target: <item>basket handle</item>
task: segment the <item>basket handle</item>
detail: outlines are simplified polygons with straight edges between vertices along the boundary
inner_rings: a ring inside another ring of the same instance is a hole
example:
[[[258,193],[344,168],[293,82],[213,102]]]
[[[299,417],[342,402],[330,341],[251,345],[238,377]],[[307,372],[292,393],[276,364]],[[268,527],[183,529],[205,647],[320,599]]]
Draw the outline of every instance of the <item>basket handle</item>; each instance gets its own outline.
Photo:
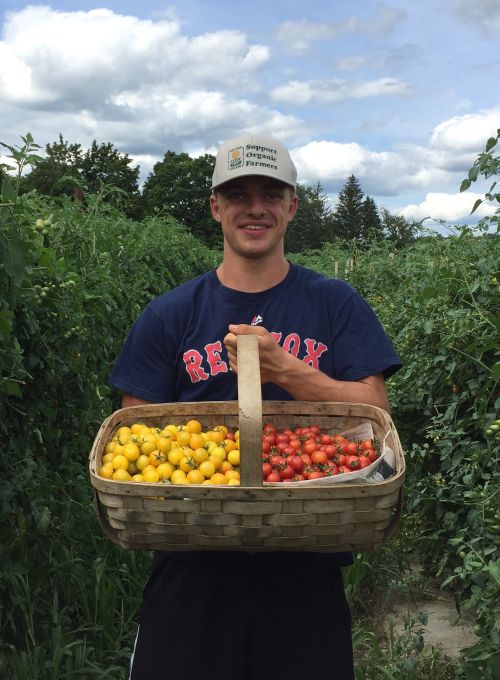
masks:
[[[241,484],[245,486],[263,486],[261,451],[262,451],[262,400],[258,340],[257,335],[237,335],[238,379],[239,422],[240,440],[246,443],[240,459]]]

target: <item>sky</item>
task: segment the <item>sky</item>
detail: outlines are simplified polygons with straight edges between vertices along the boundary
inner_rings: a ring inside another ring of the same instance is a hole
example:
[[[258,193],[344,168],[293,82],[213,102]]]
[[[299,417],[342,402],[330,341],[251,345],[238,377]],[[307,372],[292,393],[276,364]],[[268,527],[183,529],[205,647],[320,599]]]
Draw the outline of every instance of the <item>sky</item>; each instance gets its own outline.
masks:
[[[470,212],[477,197],[483,197],[486,184],[477,183],[460,195],[459,186],[487,141],[500,127],[500,0],[329,0],[254,0],[245,4],[219,0],[147,1],[139,3],[126,0],[32,2],[0,0],[0,142],[21,145],[20,136],[30,132],[42,148],[60,137],[89,149],[93,141],[109,143],[133,159],[143,182],[168,150],[193,156],[215,152],[219,144],[243,132],[260,132],[278,138],[289,147],[301,184],[321,187],[334,206],[347,177],[355,174],[364,193],[374,199],[378,207],[410,219],[457,224],[472,223],[491,209],[483,205],[471,218]]]

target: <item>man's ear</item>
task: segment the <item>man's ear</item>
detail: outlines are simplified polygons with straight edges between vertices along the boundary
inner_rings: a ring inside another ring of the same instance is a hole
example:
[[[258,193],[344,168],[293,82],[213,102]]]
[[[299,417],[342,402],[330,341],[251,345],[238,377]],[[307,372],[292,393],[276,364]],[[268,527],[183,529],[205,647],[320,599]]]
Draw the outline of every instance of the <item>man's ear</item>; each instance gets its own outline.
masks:
[[[289,207],[289,220],[292,220],[295,215],[296,215],[298,207],[298,204],[299,200],[297,195],[293,194]]]
[[[210,202],[211,212],[213,219],[220,223],[221,219],[218,205],[216,196],[212,193],[210,197]]]

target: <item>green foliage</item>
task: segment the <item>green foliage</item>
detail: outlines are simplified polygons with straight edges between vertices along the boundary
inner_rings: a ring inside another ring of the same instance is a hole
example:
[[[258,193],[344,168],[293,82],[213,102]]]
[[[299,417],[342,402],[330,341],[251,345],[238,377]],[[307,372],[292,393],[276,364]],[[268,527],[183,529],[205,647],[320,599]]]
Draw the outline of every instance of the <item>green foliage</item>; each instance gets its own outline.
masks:
[[[288,227],[285,239],[286,252],[295,253],[310,249],[320,248],[324,243],[334,240],[333,232],[332,210],[328,203],[328,199],[320,183],[313,187],[307,187],[297,183],[296,191],[299,201],[299,207],[296,215]]]
[[[168,150],[161,162],[156,163],[151,174],[146,181],[143,190],[143,200],[147,214],[158,214],[158,212],[170,215],[188,228],[190,232],[210,247],[220,247],[222,243],[222,235],[219,227],[212,218],[209,207],[209,198],[211,191],[211,181],[216,158],[208,154],[193,159],[186,153],[178,154]]]
[[[85,194],[93,194],[104,191],[107,201],[119,205],[129,216],[140,217],[139,206],[140,195],[138,186],[139,168],[130,168],[132,159],[116,151],[110,143],[98,145],[94,139],[90,149],[84,152],[79,144],[70,144],[59,134],[59,140],[46,146],[46,157],[39,160],[33,170],[21,180],[21,191],[25,193],[34,190],[48,196],[75,196],[80,201]],[[109,190],[113,187],[114,191]]]
[[[495,137],[490,137],[485,144],[485,150],[479,154],[475,162],[468,172],[468,177],[462,181],[460,189],[461,192],[468,190],[473,183],[477,181],[480,175],[485,179],[498,175],[500,172],[500,155],[494,155],[494,149],[500,138],[500,129],[498,129]],[[476,200],[470,213],[473,213],[486,200],[492,204],[496,208],[495,214],[484,218],[480,222],[478,227],[487,230],[496,227],[496,232],[500,232],[500,198],[500,192],[494,191],[497,185],[496,179],[485,193],[485,198]]]
[[[381,208],[381,215],[382,230],[385,238],[393,244],[397,248],[405,247],[414,241],[421,230],[421,224],[413,220],[408,220],[401,216],[392,215],[386,208]]]
[[[374,200],[370,197],[366,196],[362,204],[361,211],[361,240],[365,241],[383,238],[383,229],[381,220]]]
[[[102,194],[88,195],[84,207],[68,199],[53,199],[30,192],[0,205],[0,244],[2,259],[0,274],[0,429],[1,435],[0,546],[0,676],[7,680],[77,678],[122,678],[130,655],[136,613],[150,558],[149,554],[120,551],[103,538],[96,520],[87,473],[87,456],[101,421],[118,406],[118,397],[107,385],[108,374],[129,328],[147,302],[153,297],[215,265],[218,258],[171,218],[153,217],[134,223],[106,201]]]
[[[100,423],[119,403],[107,385],[108,373],[128,330],[149,299],[216,265],[218,256],[173,219],[157,213],[140,222],[131,220],[113,205],[104,191],[87,195],[83,206],[65,197],[46,197],[33,190],[18,196],[22,169],[37,148],[29,134],[21,147],[9,147],[16,174],[4,173],[0,211],[0,453],[0,563],[0,676],[9,680],[48,680],[54,678],[125,678],[142,588],[147,577],[150,554],[120,550],[102,536],[95,516],[87,470],[87,455]],[[499,621],[494,616],[500,596],[499,415],[499,240],[491,234],[474,235],[465,227],[449,238],[421,237],[403,245],[405,237],[371,241],[368,247],[340,239],[290,257],[332,277],[336,267],[371,303],[406,364],[388,383],[394,416],[407,455],[406,514],[400,535],[376,554],[358,556],[346,576],[347,589],[355,617],[355,641],[358,680],[383,678],[490,679],[498,677]],[[474,615],[480,642],[453,664],[435,650],[425,651],[425,622],[412,618],[401,636],[369,626],[366,619],[377,610],[376,594],[395,589],[412,593],[416,583],[405,582],[405,566],[410,558],[422,560],[425,571],[454,593],[458,607]],[[328,216],[319,187],[303,192],[319,215]]]
[[[386,242],[374,243],[368,251],[356,251],[355,268],[348,272],[348,279],[372,305],[402,357],[405,367],[388,382],[395,420],[408,458],[408,478],[406,488],[407,521],[416,516],[426,521],[415,533],[413,545],[429,574],[437,574],[444,587],[452,587],[459,606],[474,611],[481,642],[468,654],[467,677],[495,678],[499,660],[500,619],[492,616],[500,597],[499,561],[500,551],[499,435],[494,422],[500,414],[500,396],[498,377],[500,317],[498,313],[500,241],[493,235],[474,236],[471,230],[463,228],[458,236],[421,238],[405,249],[396,251]],[[333,261],[343,261],[338,248],[329,244],[320,251],[302,256],[302,262],[319,271],[332,274]],[[352,244],[343,257],[352,257]]]
[[[361,240],[363,232],[363,203],[364,195],[357,178],[352,174],[347,180],[338,197],[338,202],[334,212],[334,228],[336,236],[348,240]]]

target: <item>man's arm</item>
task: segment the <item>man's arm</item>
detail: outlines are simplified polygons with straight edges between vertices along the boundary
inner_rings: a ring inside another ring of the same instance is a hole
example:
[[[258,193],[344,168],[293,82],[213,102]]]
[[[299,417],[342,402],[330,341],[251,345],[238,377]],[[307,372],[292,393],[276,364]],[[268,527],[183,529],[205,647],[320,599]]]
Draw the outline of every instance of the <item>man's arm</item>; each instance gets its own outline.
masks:
[[[236,338],[237,334],[258,334],[260,367],[262,383],[270,382],[278,385],[287,391],[294,399],[308,401],[333,401],[370,404],[389,411],[389,402],[384,379],[381,373],[364,377],[354,381],[340,381],[330,377],[283,350],[265,328],[242,325],[230,325],[230,333],[223,339],[228,352],[231,369],[237,373]]]
[[[138,398],[126,393],[124,393],[122,397],[122,402],[121,404],[122,408],[144,404],[148,404],[153,402],[148,401]]]

